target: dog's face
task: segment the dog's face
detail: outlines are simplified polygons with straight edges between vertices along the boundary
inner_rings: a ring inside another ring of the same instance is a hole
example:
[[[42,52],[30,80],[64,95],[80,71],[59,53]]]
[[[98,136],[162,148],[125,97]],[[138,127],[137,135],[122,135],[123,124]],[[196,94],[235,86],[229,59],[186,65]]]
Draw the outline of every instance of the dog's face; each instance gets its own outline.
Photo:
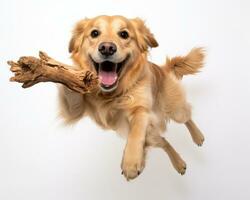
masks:
[[[72,58],[80,65],[88,65],[90,70],[96,70],[100,81],[100,87],[103,92],[111,92],[116,89],[121,79],[125,76],[127,71],[134,67],[133,63],[137,60],[139,56],[146,53],[149,47],[154,47],[158,46],[158,43],[145,25],[143,21],[137,18],[135,19],[128,19],[121,16],[101,16],[91,19],[85,19],[78,22],[73,32],[73,36],[70,42],[69,50],[72,54]]]

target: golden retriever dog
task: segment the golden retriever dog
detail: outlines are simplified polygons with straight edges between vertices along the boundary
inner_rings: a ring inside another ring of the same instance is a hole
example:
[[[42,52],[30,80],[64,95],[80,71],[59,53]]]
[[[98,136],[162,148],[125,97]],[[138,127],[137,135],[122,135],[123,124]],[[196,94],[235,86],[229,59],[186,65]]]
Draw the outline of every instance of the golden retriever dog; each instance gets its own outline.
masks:
[[[173,166],[179,174],[184,174],[186,169],[186,164],[180,156],[170,144],[162,135],[166,130],[166,125],[169,120],[173,120],[179,123],[184,123],[191,135],[194,142],[200,146],[204,142],[204,137],[191,118],[191,109],[190,105],[186,100],[184,91],[181,85],[181,79],[183,75],[194,74],[202,67],[204,55],[202,48],[194,48],[185,57],[175,57],[171,59],[167,59],[166,63],[161,67],[147,60],[148,50],[159,45],[153,35],[140,18],[128,19],[122,16],[99,16],[91,19],[83,19],[76,24],[69,46],[69,51],[74,62],[77,67],[82,70],[89,70],[98,75],[100,84],[96,91],[83,95],[75,92],[63,87],[59,88],[60,106],[60,113],[66,123],[73,123],[84,116],[88,116],[94,120],[98,125],[104,129],[110,129],[126,137],[127,140],[121,165],[122,173],[127,180],[134,179],[141,173],[145,166],[145,161],[146,151],[148,147],[158,147],[163,149],[169,157]]]

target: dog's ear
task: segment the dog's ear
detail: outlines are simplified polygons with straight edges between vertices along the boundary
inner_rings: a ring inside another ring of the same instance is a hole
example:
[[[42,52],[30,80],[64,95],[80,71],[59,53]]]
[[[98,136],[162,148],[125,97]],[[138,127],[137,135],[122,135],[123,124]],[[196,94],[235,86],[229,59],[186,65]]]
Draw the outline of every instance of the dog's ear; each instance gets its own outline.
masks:
[[[158,46],[158,43],[154,37],[154,35],[150,32],[149,28],[145,25],[144,21],[139,18],[133,18],[135,19],[131,19],[131,23],[132,23],[135,29],[136,35],[136,37],[138,45],[142,51],[147,51],[149,46],[150,47],[153,48]]]
[[[68,46],[69,53],[76,52],[78,51],[83,41],[84,37],[84,31],[88,23],[89,19],[85,18],[87,19],[80,20],[75,26],[73,30],[72,37],[69,43],[69,48]]]

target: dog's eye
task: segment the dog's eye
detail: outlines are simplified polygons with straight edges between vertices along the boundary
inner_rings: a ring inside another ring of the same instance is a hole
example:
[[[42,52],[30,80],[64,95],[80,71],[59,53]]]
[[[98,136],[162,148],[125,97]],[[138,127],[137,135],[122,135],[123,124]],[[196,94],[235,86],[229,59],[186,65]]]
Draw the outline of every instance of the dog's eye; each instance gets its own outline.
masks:
[[[94,38],[98,37],[100,34],[101,33],[97,30],[93,30],[92,32],[91,30],[91,37]]]
[[[129,37],[129,33],[126,31],[122,31],[117,34],[121,37],[121,38],[126,39]]]

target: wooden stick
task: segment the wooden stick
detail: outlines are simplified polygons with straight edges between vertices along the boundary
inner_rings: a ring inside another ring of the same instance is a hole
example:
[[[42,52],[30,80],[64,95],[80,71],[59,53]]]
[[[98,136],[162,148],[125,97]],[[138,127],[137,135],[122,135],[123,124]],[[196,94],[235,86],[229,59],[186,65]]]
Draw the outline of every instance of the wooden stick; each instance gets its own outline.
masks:
[[[25,57],[21,57],[17,62],[10,61],[6,62],[11,66],[10,70],[14,73],[14,76],[10,78],[10,81],[16,82],[23,83],[22,87],[27,88],[32,86],[40,82],[51,82],[60,83],[73,90],[82,94],[92,92],[98,85],[98,77],[90,71],[76,70],[72,67],[68,65],[59,62],[50,57],[44,52],[39,52],[39,58],[29,56]]]

